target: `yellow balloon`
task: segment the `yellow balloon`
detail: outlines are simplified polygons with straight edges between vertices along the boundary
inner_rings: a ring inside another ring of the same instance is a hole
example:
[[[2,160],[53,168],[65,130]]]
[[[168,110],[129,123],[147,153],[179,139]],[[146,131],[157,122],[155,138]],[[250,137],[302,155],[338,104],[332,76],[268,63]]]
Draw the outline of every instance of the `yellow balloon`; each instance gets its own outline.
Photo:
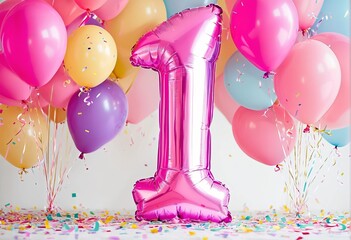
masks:
[[[137,73],[140,69],[133,67],[130,63],[131,50],[133,46],[141,36],[155,27],[167,19],[165,6],[163,0],[130,0],[125,8],[118,16],[111,20],[105,23],[106,30],[110,32],[114,39],[118,48],[118,59],[114,69],[114,73],[119,80],[119,84],[126,86],[125,89],[129,89],[133,81],[128,81],[131,79],[126,77],[133,72]]]
[[[67,114],[66,109],[62,108],[56,108],[52,106],[48,106],[42,109],[52,122],[58,123],[62,123],[66,120]],[[49,113],[50,110],[50,115]]]
[[[23,169],[31,168],[36,165],[42,160],[48,144],[48,136],[47,123],[45,118],[40,110],[36,108],[32,108],[27,111],[19,107],[0,105],[0,154],[10,163],[16,167]]]
[[[230,31],[230,20],[229,15],[224,12],[223,13],[223,23],[222,27],[221,46],[220,53],[216,63],[217,64],[216,73],[216,78],[222,74],[223,74],[225,66],[227,62],[230,57],[236,50],[236,48],[232,39]]]
[[[106,80],[113,70],[117,59],[117,49],[113,38],[106,30],[100,27],[92,25],[86,25],[77,29],[69,36],[67,46],[66,54],[64,60],[65,68],[70,76],[79,86],[92,87],[96,86],[105,80]]]

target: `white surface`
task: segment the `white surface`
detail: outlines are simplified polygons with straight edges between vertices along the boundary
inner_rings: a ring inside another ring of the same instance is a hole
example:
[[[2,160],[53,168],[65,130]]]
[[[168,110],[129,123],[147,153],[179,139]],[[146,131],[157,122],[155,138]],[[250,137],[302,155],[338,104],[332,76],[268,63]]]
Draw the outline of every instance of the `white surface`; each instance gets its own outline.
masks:
[[[68,179],[64,182],[63,188],[57,199],[57,205],[66,209],[72,209],[72,205],[81,205],[90,209],[125,209],[134,212],[135,206],[131,194],[134,182],[139,179],[152,176],[156,168],[158,132],[158,113],[156,112],[138,125],[130,125],[124,128],[120,134],[103,148],[92,154],[87,155],[86,166],[83,160],[76,160]],[[233,210],[242,210],[245,205],[251,210],[267,210],[271,204],[277,209],[287,203],[287,197],[283,190],[283,185],[287,176],[281,173],[276,173],[273,167],[268,167],[253,160],[243,153],[236,144],[232,135],[231,126],[216,108],[211,129],[212,133],[212,171],[216,179],[220,180],[229,188],[231,195],[229,208]],[[31,171],[20,181],[18,170],[4,160],[0,158],[0,209],[9,202],[14,206],[29,208],[36,206],[44,209],[46,202],[45,180],[41,168]],[[311,210],[341,211],[350,210],[350,169],[349,146],[340,149],[341,156],[336,165],[329,170],[325,181],[311,197],[310,206]],[[341,179],[343,184],[338,183],[337,171],[345,173]],[[72,193],[76,193],[77,197],[72,199]]]

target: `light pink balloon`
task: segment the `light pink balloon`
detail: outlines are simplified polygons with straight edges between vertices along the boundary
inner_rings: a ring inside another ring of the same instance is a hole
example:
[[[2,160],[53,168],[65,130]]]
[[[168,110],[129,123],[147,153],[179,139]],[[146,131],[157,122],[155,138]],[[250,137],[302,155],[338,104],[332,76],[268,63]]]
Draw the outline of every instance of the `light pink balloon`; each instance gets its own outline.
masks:
[[[48,4],[41,0],[27,0],[18,4],[7,13],[2,26],[1,38],[3,45],[3,50],[7,61],[9,65],[18,75],[25,82],[32,86],[39,87],[47,83],[54,75],[62,63],[66,49],[67,35],[65,26],[59,14]]]
[[[39,92],[42,97],[49,103],[53,106],[57,108],[66,108],[71,97],[78,89],[79,91],[79,86],[72,80],[71,79],[65,71],[63,66],[61,66],[53,78],[45,85],[39,88]]]
[[[296,9],[292,1],[290,0],[239,0],[234,6],[231,16],[231,22],[230,27],[233,40],[238,50],[252,63],[261,70],[268,72],[276,69],[283,61],[288,54],[296,39],[298,31],[298,17]]]
[[[235,112],[240,106],[239,104],[235,102],[226,89],[224,82],[223,74],[216,78],[214,94],[215,102],[216,106],[226,118],[231,124]]]
[[[341,84],[340,89],[337,96],[335,100],[331,106],[319,122],[321,128],[335,129],[342,128],[346,127],[350,125],[351,109],[351,100],[350,67],[350,38],[340,34],[336,33],[324,33],[316,35],[312,38],[321,42],[329,46],[336,56],[339,62],[341,69]]]
[[[258,111],[247,109],[243,107],[239,107],[234,116],[232,122],[232,129],[234,137],[239,147],[249,156],[257,161],[267,165],[276,165],[283,161],[290,153],[293,149],[295,143],[296,131],[293,120],[289,114],[284,109],[278,105],[274,105],[266,110]]]
[[[142,121],[158,108],[159,103],[160,99],[159,87],[158,78],[158,74],[153,71],[141,69],[138,74],[130,90],[127,94],[128,104],[128,113],[127,122],[129,123],[136,124]]]
[[[55,9],[58,13],[59,13],[63,20],[66,26],[70,24],[75,19],[80,15],[86,11],[82,9],[75,3],[75,1],[73,0],[44,0],[54,7]]]
[[[129,0],[117,0],[119,1],[113,0],[107,0],[106,3],[99,8],[94,11],[95,14],[101,19],[105,21],[108,20],[110,20],[117,16],[124,8],[127,4]]]
[[[306,30],[312,26],[316,20],[319,13],[322,7],[324,0],[293,0],[294,3],[296,7],[298,14],[299,28],[302,30]]]
[[[91,11],[95,10],[99,8],[105,4],[107,0],[74,0],[79,7],[85,10],[89,10]],[[117,0],[114,1],[117,2]]]
[[[295,45],[285,60],[277,70],[274,80],[275,91],[280,103],[291,115],[303,123],[310,124],[317,122],[327,111],[335,100],[339,90],[341,81],[341,75],[340,66],[336,56],[330,48],[321,42],[314,40],[306,40]]]
[[[30,86],[21,79],[20,80],[19,76],[10,69],[3,54],[0,54],[0,95],[1,95],[10,99],[17,100],[26,100],[30,95],[32,91],[32,87]]]
[[[219,54],[222,25],[222,10],[216,5],[209,6],[185,10],[169,19],[153,30],[147,33],[137,42],[132,51],[131,61],[133,65],[145,68],[151,68],[159,72],[160,88],[159,123],[160,127],[157,170],[153,178],[139,180],[135,185],[133,191],[134,200],[137,206],[136,220],[173,220],[225,222],[231,221],[231,216],[228,210],[229,190],[222,184],[214,178],[210,170],[211,162],[211,139],[210,128],[214,105],[213,100],[215,63]]]

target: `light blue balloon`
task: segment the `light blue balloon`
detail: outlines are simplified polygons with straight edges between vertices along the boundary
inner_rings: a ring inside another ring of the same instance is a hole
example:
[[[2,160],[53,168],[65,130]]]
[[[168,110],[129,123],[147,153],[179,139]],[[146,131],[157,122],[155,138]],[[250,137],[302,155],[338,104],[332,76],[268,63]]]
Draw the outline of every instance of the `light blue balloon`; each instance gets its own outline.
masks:
[[[324,139],[332,145],[336,147],[342,147],[347,145],[350,141],[350,127],[344,127],[346,128],[335,129],[330,131],[330,135],[323,133],[322,136]]]
[[[324,0],[323,6],[313,27],[313,29],[317,31],[317,33],[330,32],[336,32],[342,34],[346,36],[350,36],[350,0]]]
[[[191,8],[199,7],[204,6],[211,4],[216,4],[217,2],[217,0],[164,0],[164,1],[166,8],[167,14],[167,18],[169,18],[176,13],[180,12],[186,9]]]
[[[226,64],[224,72],[224,78],[225,86],[227,90],[231,96],[237,103],[246,108],[254,110],[263,110],[273,105],[277,98],[277,97],[274,91],[274,85],[272,77],[267,78],[263,78],[264,72],[257,68],[252,64],[237,50],[230,58]]]

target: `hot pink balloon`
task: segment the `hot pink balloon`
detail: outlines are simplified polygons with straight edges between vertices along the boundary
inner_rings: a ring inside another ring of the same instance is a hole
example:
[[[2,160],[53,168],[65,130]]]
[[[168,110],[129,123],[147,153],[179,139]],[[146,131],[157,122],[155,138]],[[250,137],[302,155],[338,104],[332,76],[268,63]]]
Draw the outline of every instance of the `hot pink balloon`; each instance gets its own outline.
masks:
[[[336,129],[342,128],[346,127],[350,125],[351,108],[351,104],[350,99],[351,99],[350,68],[350,39],[343,35],[337,33],[333,33],[324,33],[316,35],[311,39],[317,40],[329,46],[336,56],[339,62],[341,69],[341,82],[340,89],[335,100],[319,122],[321,128]]]
[[[249,156],[257,161],[267,165],[276,165],[283,161],[290,153],[293,150],[295,142],[296,131],[293,120],[289,114],[284,109],[278,105],[274,105],[266,110],[259,111],[251,110],[241,107],[236,112],[232,121],[232,128],[234,137],[239,147]]]
[[[306,40],[295,45],[285,60],[277,70],[274,80],[274,86],[277,97],[284,108],[295,118],[304,123],[309,124],[317,122],[327,111],[335,100],[339,90],[341,81],[341,74],[339,62],[331,49],[321,42],[314,40]]]
[[[231,124],[235,112],[240,106],[239,104],[235,102],[226,89],[224,82],[223,74],[216,79],[216,81],[214,93],[215,103],[216,106],[226,118]]]
[[[239,51],[252,63],[261,70],[268,72],[276,69],[283,61],[288,54],[296,39],[298,31],[298,17],[297,12],[292,0],[241,0],[236,2],[232,11],[230,28],[234,43]]]
[[[30,86],[21,79],[19,78],[17,74],[12,71],[9,67],[3,54],[0,54],[0,95],[1,95],[10,99],[17,100],[26,100],[30,95],[32,91],[32,87]]]
[[[86,10],[90,10],[92,11],[99,8],[105,4],[107,0],[74,0],[79,7]],[[116,0],[114,1],[118,2]]]
[[[9,106],[17,106],[22,107],[23,105],[23,101],[10,99],[1,95],[0,96],[0,105],[3,104]]]
[[[75,1],[73,0],[44,0],[54,7],[55,9],[58,13],[59,13],[63,20],[66,26],[67,26],[75,19],[80,15],[86,11],[82,9],[75,3]]]
[[[160,99],[158,79],[158,76],[156,72],[143,69],[141,69],[138,74],[130,90],[127,94],[128,104],[129,108],[127,120],[128,123],[136,124],[142,121],[158,108],[158,106]]]
[[[9,65],[18,75],[25,82],[32,86],[39,87],[47,83],[54,75],[62,63],[66,49],[67,35],[64,24],[59,14],[48,4],[41,0],[27,0],[18,4],[7,13],[2,26],[1,38],[3,45],[3,50],[7,61]]]
[[[79,86],[69,77],[63,66],[61,66],[54,76],[46,85],[42,86],[39,90],[40,95],[48,102],[53,106],[57,108],[66,108],[70,99],[74,93],[78,90],[79,90]]]
[[[7,0],[0,3],[0,23],[2,23],[5,17],[9,10],[19,3],[23,1],[24,0]]]
[[[99,8],[94,11],[94,12],[100,19],[104,20],[104,21],[113,19],[115,17],[124,9],[128,2],[128,0],[117,0],[119,1],[113,0],[107,0],[106,3]]]
[[[299,28],[302,30],[306,30],[312,26],[316,20],[319,13],[322,7],[324,0],[293,0],[294,3],[296,7],[298,14]]]
[[[226,222],[231,221],[231,216],[228,210],[229,193],[226,187],[214,179],[210,169],[210,142],[210,125],[212,120],[215,62],[219,53],[222,15],[222,11],[217,5],[210,5],[206,7],[194,8],[175,15],[155,29],[145,34],[133,48],[131,60],[133,65],[158,70],[160,78],[160,91],[161,98],[159,110],[160,128],[157,171],[154,177],[138,181],[134,187],[133,194],[134,200],[137,205],[136,220],[167,220],[180,219],[201,221]]]

